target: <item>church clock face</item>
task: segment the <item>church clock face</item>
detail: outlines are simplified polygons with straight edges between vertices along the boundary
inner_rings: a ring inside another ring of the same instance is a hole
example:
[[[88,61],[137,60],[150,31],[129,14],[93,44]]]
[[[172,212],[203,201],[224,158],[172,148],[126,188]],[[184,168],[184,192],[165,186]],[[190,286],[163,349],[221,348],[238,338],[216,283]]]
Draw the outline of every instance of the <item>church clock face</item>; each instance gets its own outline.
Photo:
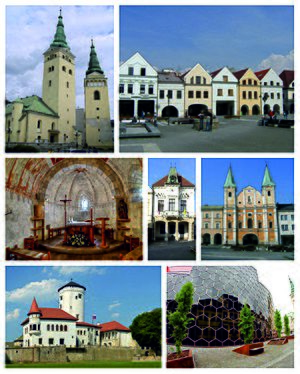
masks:
[[[176,177],[175,176],[171,176],[170,179],[171,183],[175,183],[176,181]]]

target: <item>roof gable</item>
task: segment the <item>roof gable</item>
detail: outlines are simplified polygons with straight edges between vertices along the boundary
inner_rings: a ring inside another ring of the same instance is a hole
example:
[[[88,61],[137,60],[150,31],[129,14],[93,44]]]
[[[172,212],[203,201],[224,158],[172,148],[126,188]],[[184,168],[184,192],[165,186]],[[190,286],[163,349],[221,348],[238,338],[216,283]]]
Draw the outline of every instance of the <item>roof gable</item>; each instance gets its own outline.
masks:
[[[237,83],[238,81],[238,80],[234,74],[229,70],[227,66],[224,67],[219,69],[211,73],[212,79],[213,77],[213,82],[216,81],[223,81],[223,75],[227,75],[228,77],[228,82],[226,83],[233,83],[231,82]]]
[[[179,174],[177,172],[178,181],[181,187],[195,187],[195,185]],[[165,176],[156,182],[152,185],[152,189],[154,187],[161,187],[165,186],[165,183],[167,183],[169,175],[167,175]]]
[[[99,325],[101,329],[101,332],[106,332],[115,330],[120,331],[125,331],[130,332],[130,329],[116,321],[112,321],[110,322],[99,324]]]
[[[212,78],[211,76],[204,68],[200,63],[197,63],[195,66],[181,76],[183,77],[185,81],[195,74],[195,75],[199,74],[203,74],[207,79],[209,84],[211,82]]]
[[[120,74],[127,75],[128,75],[128,70],[127,70],[129,66],[133,66],[138,65],[136,66],[146,67],[147,71],[146,77],[147,76],[157,76],[158,74],[154,67],[138,52],[137,52],[133,55],[123,63],[121,64],[120,69]]]

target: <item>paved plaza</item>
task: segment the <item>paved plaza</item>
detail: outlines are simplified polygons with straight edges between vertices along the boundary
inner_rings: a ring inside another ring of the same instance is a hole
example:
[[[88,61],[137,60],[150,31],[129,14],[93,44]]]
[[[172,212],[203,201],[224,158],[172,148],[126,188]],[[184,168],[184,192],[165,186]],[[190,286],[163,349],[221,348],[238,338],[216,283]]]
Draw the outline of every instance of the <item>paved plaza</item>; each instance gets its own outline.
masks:
[[[236,251],[231,248],[224,247],[220,246],[201,246],[201,260],[214,260],[218,261],[223,260],[294,260],[294,252],[273,252],[264,250],[252,251]]]
[[[148,244],[148,259],[151,260],[196,260],[195,247],[195,241],[167,241],[169,242],[161,241],[153,242]]]
[[[211,348],[203,348],[193,349],[193,354],[196,367],[203,368],[294,368],[294,341],[290,340],[288,344],[277,346],[264,344],[265,350],[262,354],[255,356],[247,356],[233,352],[231,351],[238,347]]]
[[[159,123],[158,128],[161,133],[161,138],[120,139],[120,151],[123,152],[220,152],[294,152],[294,128],[261,127],[256,125],[261,116],[246,116],[239,119],[227,119],[219,117],[220,122],[219,127],[211,132],[198,131],[193,129],[193,125],[189,124],[179,125],[169,125],[166,123]]]

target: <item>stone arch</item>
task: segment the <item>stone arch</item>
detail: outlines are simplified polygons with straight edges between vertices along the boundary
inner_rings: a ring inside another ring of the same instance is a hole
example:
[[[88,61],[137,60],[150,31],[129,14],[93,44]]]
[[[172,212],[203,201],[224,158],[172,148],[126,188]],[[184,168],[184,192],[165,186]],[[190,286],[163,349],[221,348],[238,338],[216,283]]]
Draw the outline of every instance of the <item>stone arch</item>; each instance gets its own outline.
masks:
[[[241,110],[241,114],[244,115],[249,115],[249,107],[246,105],[242,105]]]
[[[190,104],[188,108],[188,115],[190,116],[194,116],[194,117],[198,116],[201,112],[201,111],[205,110],[204,111],[208,110],[208,109],[207,105],[201,104]]]
[[[162,111],[162,117],[178,117],[179,113],[177,108],[175,106],[171,105],[164,107]]]
[[[247,234],[243,236],[243,245],[257,245],[259,244],[259,240],[257,236],[257,235],[250,233],[252,234]]]
[[[263,114],[266,115],[270,112],[270,105],[269,104],[265,104],[263,108]]]
[[[222,235],[220,233],[216,233],[214,236],[214,244],[217,245],[221,245],[222,243]]]
[[[202,239],[203,245],[209,245],[211,242],[211,235],[209,233],[205,233],[204,235],[203,233]]]
[[[253,104],[252,111],[252,115],[259,115],[260,113],[260,109],[259,105],[255,104],[254,106]]]
[[[273,112],[276,114],[280,114],[280,106],[277,104],[276,103],[273,107]]]

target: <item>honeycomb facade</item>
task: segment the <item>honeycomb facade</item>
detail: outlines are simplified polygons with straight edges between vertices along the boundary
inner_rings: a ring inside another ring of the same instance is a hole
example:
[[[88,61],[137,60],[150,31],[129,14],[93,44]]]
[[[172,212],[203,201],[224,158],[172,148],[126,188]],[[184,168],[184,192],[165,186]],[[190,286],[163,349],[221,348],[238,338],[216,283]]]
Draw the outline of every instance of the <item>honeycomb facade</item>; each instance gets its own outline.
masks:
[[[194,291],[193,304],[189,316],[193,319],[189,324],[188,335],[183,341],[183,345],[199,347],[216,347],[240,345],[244,343],[239,331],[238,325],[240,312],[244,304],[248,304],[255,318],[255,330],[253,342],[262,342],[272,337],[274,311],[272,297],[270,293],[259,281],[257,272],[255,268],[246,266],[227,266],[221,267],[215,266],[203,267],[193,267],[190,271],[183,274],[173,270],[168,273],[167,282],[167,311],[172,311],[176,310],[177,304],[175,300],[176,295],[184,283],[191,281],[194,286]],[[167,343],[173,345],[174,341],[171,335],[171,328],[167,322]]]

